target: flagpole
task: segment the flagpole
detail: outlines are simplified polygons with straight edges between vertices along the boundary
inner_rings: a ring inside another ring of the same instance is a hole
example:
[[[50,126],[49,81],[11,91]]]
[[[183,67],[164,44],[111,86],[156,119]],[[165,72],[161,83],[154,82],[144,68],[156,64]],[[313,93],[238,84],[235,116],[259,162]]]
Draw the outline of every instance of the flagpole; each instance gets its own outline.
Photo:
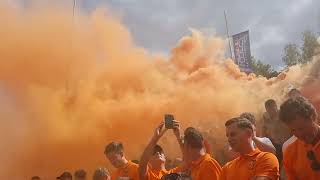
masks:
[[[224,10],[225,24],[226,26],[227,36],[229,47],[230,54],[230,58],[233,59],[233,56],[231,46],[230,38],[228,24],[226,11]]]
[[[67,75],[66,80],[66,94],[68,98],[70,94],[69,95],[70,87],[70,79],[69,79],[71,75],[71,62],[69,62],[71,61],[67,62],[66,72],[67,71],[66,77]],[[72,9],[72,25],[74,25],[75,13],[76,4],[76,0],[73,0]],[[71,48],[73,45],[73,41],[71,38]]]
[[[75,14],[76,0],[73,0],[73,21],[74,19]]]

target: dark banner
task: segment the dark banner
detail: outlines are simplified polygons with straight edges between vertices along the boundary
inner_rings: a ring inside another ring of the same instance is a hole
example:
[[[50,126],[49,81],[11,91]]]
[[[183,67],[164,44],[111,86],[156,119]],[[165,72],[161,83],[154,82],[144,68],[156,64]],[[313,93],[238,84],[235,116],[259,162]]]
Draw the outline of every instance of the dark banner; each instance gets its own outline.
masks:
[[[233,40],[233,44],[234,52],[235,60],[234,58],[235,63],[239,66],[240,70],[244,72],[252,72],[251,63],[250,41],[249,38],[249,31],[245,31],[245,32],[240,33],[232,36]]]

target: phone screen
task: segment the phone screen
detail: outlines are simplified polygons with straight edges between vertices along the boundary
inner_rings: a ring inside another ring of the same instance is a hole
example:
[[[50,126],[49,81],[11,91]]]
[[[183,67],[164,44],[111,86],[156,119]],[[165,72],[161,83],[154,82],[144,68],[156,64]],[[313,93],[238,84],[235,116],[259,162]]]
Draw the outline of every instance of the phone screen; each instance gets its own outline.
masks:
[[[174,116],[170,114],[165,114],[165,128],[169,129],[173,129],[173,124]]]

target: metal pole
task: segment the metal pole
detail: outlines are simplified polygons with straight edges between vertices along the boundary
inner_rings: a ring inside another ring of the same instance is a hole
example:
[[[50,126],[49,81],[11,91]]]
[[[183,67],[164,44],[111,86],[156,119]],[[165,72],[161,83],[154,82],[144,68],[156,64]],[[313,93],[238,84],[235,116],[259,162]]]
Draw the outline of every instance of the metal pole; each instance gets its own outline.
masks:
[[[68,76],[71,76],[71,63],[70,60],[67,64],[66,70],[67,72],[66,77],[67,75],[66,82],[66,92],[67,96],[69,96],[70,86],[70,79],[69,79],[70,77]],[[72,24],[74,24],[75,15],[76,1],[77,0],[73,0],[72,13]],[[71,48],[73,45],[73,41],[71,37]]]
[[[75,15],[75,14],[76,0],[73,0],[73,20]]]
[[[233,59],[233,56],[231,46],[230,38],[228,24],[227,18],[226,11],[224,11],[225,22],[226,26],[227,36],[229,47],[230,54],[230,58]]]

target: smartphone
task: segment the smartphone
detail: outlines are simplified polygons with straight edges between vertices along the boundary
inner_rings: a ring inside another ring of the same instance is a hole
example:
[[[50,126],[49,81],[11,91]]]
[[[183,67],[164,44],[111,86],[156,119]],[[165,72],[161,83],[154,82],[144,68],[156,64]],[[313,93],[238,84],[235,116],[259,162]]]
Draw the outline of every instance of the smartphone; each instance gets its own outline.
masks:
[[[174,116],[170,114],[165,114],[165,118],[164,116],[165,122],[165,128],[168,129],[173,129],[173,124]]]

